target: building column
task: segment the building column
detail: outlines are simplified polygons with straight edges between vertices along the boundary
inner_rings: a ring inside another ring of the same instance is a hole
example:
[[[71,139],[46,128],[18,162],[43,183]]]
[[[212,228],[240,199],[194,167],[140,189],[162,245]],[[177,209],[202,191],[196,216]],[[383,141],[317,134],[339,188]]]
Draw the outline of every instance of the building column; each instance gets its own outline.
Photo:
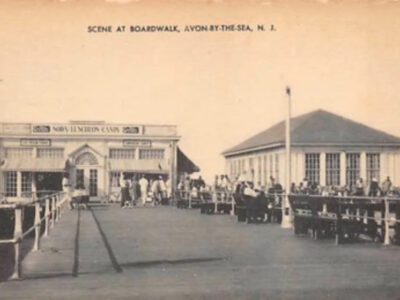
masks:
[[[364,178],[363,179],[366,184],[367,180],[367,167],[366,156],[366,152],[361,152],[360,157],[360,178]]]
[[[388,175],[389,174],[388,171],[387,156],[387,152],[381,152],[380,155],[380,183],[384,181]]]
[[[393,154],[393,184],[396,186],[400,185],[399,184],[399,169],[398,171],[399,163],[399,154],[395,152]]]
[[[177,175],[178,177],[177,170],[177,148],[176,141],[172,141],[170,151],[171,149],[170,164],[170,177],[171,191],[171,195],[175,195],[175,191],[177,184]]]
[[[327,153],[324,152],[320,153],[320,186],[326,186],[326,154]]]
[[[345,186],[346,184],[346,154],[345,152],[341,152],[340,155],[340,184],[341,186]]]
[[[22,191],[22,175],[21,171],[17,171],[17,197],[21,197]]]
[[[301,184],[299,183],[302,182],[305,176],[305,166],[304,168],[305,162],[304,154],[303,152],[299,152],[297,155],[297,184]]]

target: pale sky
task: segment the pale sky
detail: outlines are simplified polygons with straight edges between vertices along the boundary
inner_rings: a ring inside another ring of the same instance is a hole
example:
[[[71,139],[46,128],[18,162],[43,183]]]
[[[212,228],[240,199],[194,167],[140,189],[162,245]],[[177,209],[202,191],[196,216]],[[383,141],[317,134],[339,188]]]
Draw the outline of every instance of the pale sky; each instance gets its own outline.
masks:
[[[311,1],[266,1],[127,1],[73,1],[12,1],[0,0],[0,113],[0,120],[6,122],[66,122],[70,120],[103,120],[107,122],[129,123],[176,124],[181,138],[180,147],[202,170],[207,180],[225,169],[221,152],[281,120],[285,117],[285,85],[292,86],[293,116],[321,108],[339,114],[400,137],[399,115],[400,103],[397,96],[400,92],[400,1]],[[275,25],[277,32],[249,32],[113,33],[86,33],[89,25],[136,25],[178,25],[183,32],[185,25],[206,24],[250,24],[255,30],[256,24]]]

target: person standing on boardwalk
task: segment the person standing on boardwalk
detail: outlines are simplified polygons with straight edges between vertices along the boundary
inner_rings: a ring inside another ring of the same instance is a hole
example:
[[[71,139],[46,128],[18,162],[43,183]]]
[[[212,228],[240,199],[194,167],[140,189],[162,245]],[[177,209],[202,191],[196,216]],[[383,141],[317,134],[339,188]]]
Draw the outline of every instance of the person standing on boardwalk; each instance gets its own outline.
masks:
[[[382,184],[382,194],[385,196],[389,194],[391,190],[392,184],[392,183],[389,176],[388,176]]]
[[[140,180],[139,179],[140,191],[142,202],[142,204],[145,205],[146,201],[148,187],[149,183],[147,179],[146,179],[144,175],[143,174]]]
[[[121,207],[124,208],[128,208],[131,200],[130,193],[129,188],[130,190],[129,181],[126,179],[122,188],[121,189]]]
[[[130,187],[130,191],[132,202],[132,203],[135,207],[138,202],[140,197],[140,186],[137,180],[136,175],[135,175],[132,180],[131,186]]]

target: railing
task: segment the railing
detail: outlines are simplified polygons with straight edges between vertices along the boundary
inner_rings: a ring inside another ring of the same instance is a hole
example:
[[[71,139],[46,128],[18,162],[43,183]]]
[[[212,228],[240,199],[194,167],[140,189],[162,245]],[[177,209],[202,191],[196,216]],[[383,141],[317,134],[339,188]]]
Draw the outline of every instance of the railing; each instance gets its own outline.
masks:
[[[312,229],[312,237],[317,239],[321,232],[328,231],[333,227],[333,233],[335,237],[336,244],[340,244],[344,239],[344,234],[352,235],[361,233],[365,233],[373,237],[379,237],[385,245],[391,244],[392,240],[390,233],[390,229],[394,229],[395,233],[394,238],[398,244],[400,240],[400,198],[390,197],[332,196],[296,195],[289,195],[289,199],[294,213],[294,229],[296,234]],[[378,229],[380,229],[380,233],[378,236]]]
[[[246,201],[244,196],[239,196],[232,192],[220,190],[213,191],[197,192],[198,196],[193,196],[191,192],[187,191],[177,191],[176,195],[177,201],[177,207],[184,208],[194,208],[193,203],[200,203],[200,213],[215,214],[221,212],[230,213],[233,217],[238,210],[244,211],[245,219],[247,214],[249,215],[248,211],[252,210],[253,212],[258,209],[266,212],[269,214],[269,218],[276,217],[276,221],[280,222],[281,217],[277,214],[283,213],[282,208],[282,200],[285,195],[281,193],[268,194],[264,194],[264,196],[255,200],[255,203],[248,203],[251,201]]]
[[[33,251],[38,251],[40,248],[41,226],[44,221],[44,235],[45,237],[49,235],[50,231],[60,219],[63,208],[68,201],[68,195],[64,192],[56,192],[37,199],[34,196],[31,201],[23,203],[12,203],[0,204],[0,209],[10,209],[14,210],[14,231],[13,238],[0,240],[0,244],[14,244],[15,257],[14,271],[10,279],[21,279],[22,275],[21,264],[21,243],[31,232],[35,231],[35,236],[33,248]],[[23,232],[23,227],[24,209],[30,206],[34,206],[34,220],[33,225]],[[43,204],[45,209],[44,216],[41,218],[40,214],[42,210]]]

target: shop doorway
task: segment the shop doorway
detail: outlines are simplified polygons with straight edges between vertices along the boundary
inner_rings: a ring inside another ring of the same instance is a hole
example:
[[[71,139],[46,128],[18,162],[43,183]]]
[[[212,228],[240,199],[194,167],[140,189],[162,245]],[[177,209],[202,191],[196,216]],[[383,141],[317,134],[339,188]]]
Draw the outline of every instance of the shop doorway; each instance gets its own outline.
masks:
[[[89,196],[92,197],[97,197],[98,195],[98,169],[89,167],[81,167],[76,169],[76,182],[77,186],[84,186],[87,191],[89,192]]]
[[[92,200],[99,196],[98,186],[98,182],[99,166],[98,161],[94,154],[90,152],[84,152],[77,157],[75,163],[76,172],[75,177],[75,185],[80,187],[84,187],[89,194]]]
[[[36,183],[36,189],[38,197],[44,196],[50,194],[51,194],[57,191],[62,191],[62,183],[63,173],[61,172],[38,172],[40,173],[35,173],[34,179]]]

